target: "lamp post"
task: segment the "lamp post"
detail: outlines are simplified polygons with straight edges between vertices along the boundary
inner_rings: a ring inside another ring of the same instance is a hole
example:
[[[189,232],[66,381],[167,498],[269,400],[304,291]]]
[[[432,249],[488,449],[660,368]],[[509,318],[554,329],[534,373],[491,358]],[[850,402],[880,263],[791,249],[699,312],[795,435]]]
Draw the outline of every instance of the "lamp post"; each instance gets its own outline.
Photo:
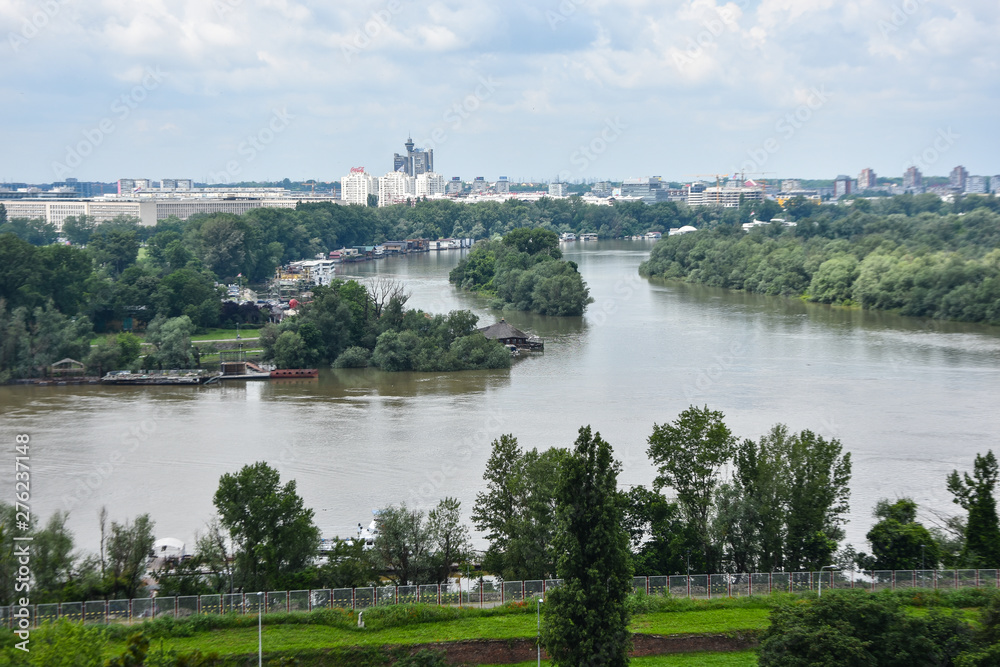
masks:
[[[925,570],[925,546],[926,545],[922,544],[920,545],[921,549],[921,570]]]
[[[262,603],[263,599],[263,591],[258,591],[258,604],[259,636],[259,667],[262,667],[262,615],[263,607]]]
[[[541,655],[540,632],[540,606],[543,601],[543,597],[537,597],[537,609],[536,613],[537,623],[537,663],[539,667],[540,667],[541,663]]]
[[[827,565],[821,567],[819,573],[818,597],[821,597],[822,587],[822,573],[824,569],[830,569],[832,570],[838,567],[835,565]]]

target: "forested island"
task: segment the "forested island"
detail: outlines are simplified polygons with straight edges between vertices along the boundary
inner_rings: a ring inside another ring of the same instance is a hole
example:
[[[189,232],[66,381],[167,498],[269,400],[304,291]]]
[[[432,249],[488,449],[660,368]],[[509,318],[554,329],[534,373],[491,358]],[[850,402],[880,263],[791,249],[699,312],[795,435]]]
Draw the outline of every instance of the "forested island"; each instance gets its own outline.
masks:
[[[464,289],[495,297],[491,306],[499,309],[508,308],[558,316],[581,315],[588,304],[593,301],[575,263],[561,260],[557,234],[550,230],[535,228],[519,228],[508,233],[500,239],[478,243],[471,252],[449,275],[449,280]]]
[[[933,195],[896,197],[874,202],[858,198],[850,205],[820,207],[805,203],[788,206],[786,219],[755,227],[745,233],[740,226],[718,223],[692,233],[668,237],[659,241],[639,270],[642,276],[681,280],[754,293],[800,297],[814,302],[894,311],[909,316],[1000,324],[1000,201],[993,197],[966,197],[949,206]]]

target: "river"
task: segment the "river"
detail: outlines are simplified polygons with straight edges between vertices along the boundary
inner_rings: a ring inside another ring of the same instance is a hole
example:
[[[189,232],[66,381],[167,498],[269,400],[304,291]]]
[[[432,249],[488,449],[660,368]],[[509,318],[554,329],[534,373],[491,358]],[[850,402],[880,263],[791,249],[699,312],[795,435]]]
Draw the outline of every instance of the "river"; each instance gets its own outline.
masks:
[[[948,472],[970,469],[975,454],[1000,446],[1000,328],[928,321],[638,278],[636,268],[652,248],[649,242],[605,241],[563,245],[566,257],[577,262],[596,300],[581,318],[558,318],[507,312],[508,322],[545,340],[545,352],[517,360],[509,371],[389,374],[371,370],[324,370],[318,381],[257,382],[200,387],[0,386],[1,436],[13,458],[14,433],[31,434],[32,512],[43,520],[55,510],[68,510],[79,548],[97,550],[99,509],[106,505],[112,520],[122,521],[147,511],[155,522],[157,537],[177,537],[190,544],[213,513],[212,498],[221,475],[263,459],[296,484],[325,536],[349,536],[358,522],[368,523],[372,509],[401,502],[427,510],[445,495],[458,497],[469,517],[493,439],[512,432],[524,448],[572,445],[579,427],[588,423],[611,443],[623,465],[621,485],[650,484],[655,473],[644,452],[654,423],[669,422],[692,403],[723,411],[734,434],[755,439],[777,422],[838,438],[854,460],[848,541],[863,551],[874,503],[881,497],[912,496],[921,506],[921,519],[958,512],[944,486]],[[457,250],[340,266],[342,278],[383,274],[406,282],[411,305],[436,313],[464,307],[478,313],[482,327],[498,318],[482,298],[460,292],[447,283],[447,273],[461,258]]]

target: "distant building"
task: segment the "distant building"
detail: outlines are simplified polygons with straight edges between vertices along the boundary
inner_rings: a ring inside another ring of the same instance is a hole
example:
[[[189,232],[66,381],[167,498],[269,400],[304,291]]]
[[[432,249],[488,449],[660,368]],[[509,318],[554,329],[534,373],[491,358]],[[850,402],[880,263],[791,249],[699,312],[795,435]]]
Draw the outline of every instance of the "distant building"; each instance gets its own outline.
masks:
[[[548,185],[548,192],[549,196],[556,197],[562,197],[567,195],[567,184],[560,182],[553,182]]]
[[[996,175],[993,175],[990,179],[989,191],[992,193],[1000,193],[1000,174]]]
[[[742,202],[763,199],[763,193],[760,187],[748,187],[744,185],[740,185],[738,181],[729,181],[725,186],[704,186],[704,184],[694,184],[689,188],[687,203],[692,206],[718,206],[726,208],[738,208]]]
[[[633,178],[623,180],[621,188],[621,197],[634,197],[641,198],[644,203],[649,204],[653,204],[663,201],[667,201],[669,197],[668,184],[662,181],[662,177],[657,176]]]
[[[797,179],[786,179],[782,181],[781,188],[783,192],[798,191],[803,189],[802,186],[801,180]]]
[[[405,202],[415,197],[415,179],[403,172],[395,171],[378,178],[378,206],[382,207]]]
[[[150,179],[119,179],[118,184],[118,195],[126,194],[125,195],[142,190],[149,189],[151,184]]]
[[[461,194],[464,189],[464,184],[460,177],[456,176],[446,183],[445,189],[445,193],[449,195],[454,195]]]
[[[192,179],[162,179],[160,182],[160,190],[193,190],[193,183]]]
[[[441,195],[445,193],[445,181],[444,176],[433,172],[426,172],[417,176],[415,180],[415,194],[418,196],[428,196]]]
[[[988,192],[987,183],[987,179],[985,176],[975,175],[969,175],[966,180],[964,192],[970,194],[984,194]]]
[[[378,194],[377,184],[376,179],[365,171],[363,167],[353,167],[349,174],[341,179],[341,186],[342,198],[347,204],[368,205],[368,195]]]
[[[953,190],[959,192],[965,192],[966,181],[969,175],[967,170],[963,166],[959,165],[952,170],[949,176],[949,187]]]
[[[494,189],[496,193],[501,194],[506,194],[510,192],[509,182],[508,177],[504,176],[500,176],[498,180],[494,185]]]
[[[903,188],[905,192],[914,193],[922,193],[924,189],[921,172],[917,167],[912,166],[904,172],[903,179]]]
[[[482,176],[478,176],[473,179],[472,185],[472,192],[476,193],[480,193],[485,192],[489,189],[489,185]]]
[[[876,186],[876,173],[870,168],[863,168],[857,180],[858,191],[862,191],[874,189]]]
[[[420,148],[416,148],[411,136],[404,145],[406,149],[406,154],[394,154],[393,167],[393,171],[402,172],[412,177],[415,177],[421,174],[434,171],[433,157],[433,149],[427,150]]]
[[[853,184],[851,179],[845,175],[839,175],[834,181],[833,199],[837,199],[850,194],[853,192],[852,186]]]
[[[494,340],[498,340],[504,345],[526,346],[528,342],[528,335],[510,325],[502,318],[500,321],[488,327],[478,329],[487,339]]]
[[[591,191],[595,196],[602,197],[607,197],[611,195],[613,189],[611,183],[606,181],[600,181],[592,185]]]

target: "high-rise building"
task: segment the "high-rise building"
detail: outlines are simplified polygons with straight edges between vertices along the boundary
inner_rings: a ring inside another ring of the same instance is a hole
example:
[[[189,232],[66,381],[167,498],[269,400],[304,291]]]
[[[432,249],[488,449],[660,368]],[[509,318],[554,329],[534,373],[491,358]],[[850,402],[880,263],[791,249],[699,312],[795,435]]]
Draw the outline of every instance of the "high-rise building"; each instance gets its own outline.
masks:
[[[966,179],[964,192],[971,194],[983,194],[987,193],[987,180],[985,176],[975,175],[969,175]]]
[[[402,155],[398,153],[394,154],[393,165],[393,171],[398,172],[402,172],[412,177],[425,173],[434,172],[433,155],[433,149],[427,150],[420,148],[416,148],[411,136],[404,145],[406,149],[406,154]]]
[[[446,183],[445,193],[449,195],[456,194],[461,194],[464,188],[464,184],[459,176],[456,176]]]
[[[548,192],[549,196],[556,197],[562,197],[567,195],[567,184],[560,182],[553,182],[548,185]]]
[[[429,196],[445,194],[445,181],[444,176],[433,172],[426,172],[417,176],[415,180],[415,192],[416,196]]]
[[[915,166],[911,166],[904,172],[903,179],[903,188],[905,192],[916,193],[922,193],[923,191],[922,175],[919,169]]]
[[[958,192],[965,192],[966,179],[968,178],[968,171],[963,166],[959,165],[952,170],[949,176],[949,188]]]
[[[782,192],[788,192],[802,190],[802,185],[801,180],[797,179],[786,179],[782,181],[781,188]]]
[[[852,181],[847,175],[838,175],[834,181],[833,199],[837,199],[853,193],[852,185]]]
[[[495,192],[499,194],[506,194],[510,192],[509,181],[507,176],[500,176],[498,180],[494,186]]]
[[[415,179],[403,172],[395,171],[378,178],[378,206],[387,206],[404,202],[415,197]]]
[[[368,203],[368,195],[377,194],[378,190],[375,178],[366,172],[363,167],[355,167],[351,169],[349,174],[341,179],[341,197],[348,204],[356,204],[366,206]]]
[[[870,168],[863,168],[857,180],[858,190],[863,191],[873,189],[876,185],[876,173]]]
[[[475,193],[480,193],[485,192],[489,189],[489,185],[482,176],[478,176],[473,179],[471,190]]]
[[[993,175],[990,179],[989,189],[990,193],[996,194],[1000,193],[1000,174],[996,175]]]

